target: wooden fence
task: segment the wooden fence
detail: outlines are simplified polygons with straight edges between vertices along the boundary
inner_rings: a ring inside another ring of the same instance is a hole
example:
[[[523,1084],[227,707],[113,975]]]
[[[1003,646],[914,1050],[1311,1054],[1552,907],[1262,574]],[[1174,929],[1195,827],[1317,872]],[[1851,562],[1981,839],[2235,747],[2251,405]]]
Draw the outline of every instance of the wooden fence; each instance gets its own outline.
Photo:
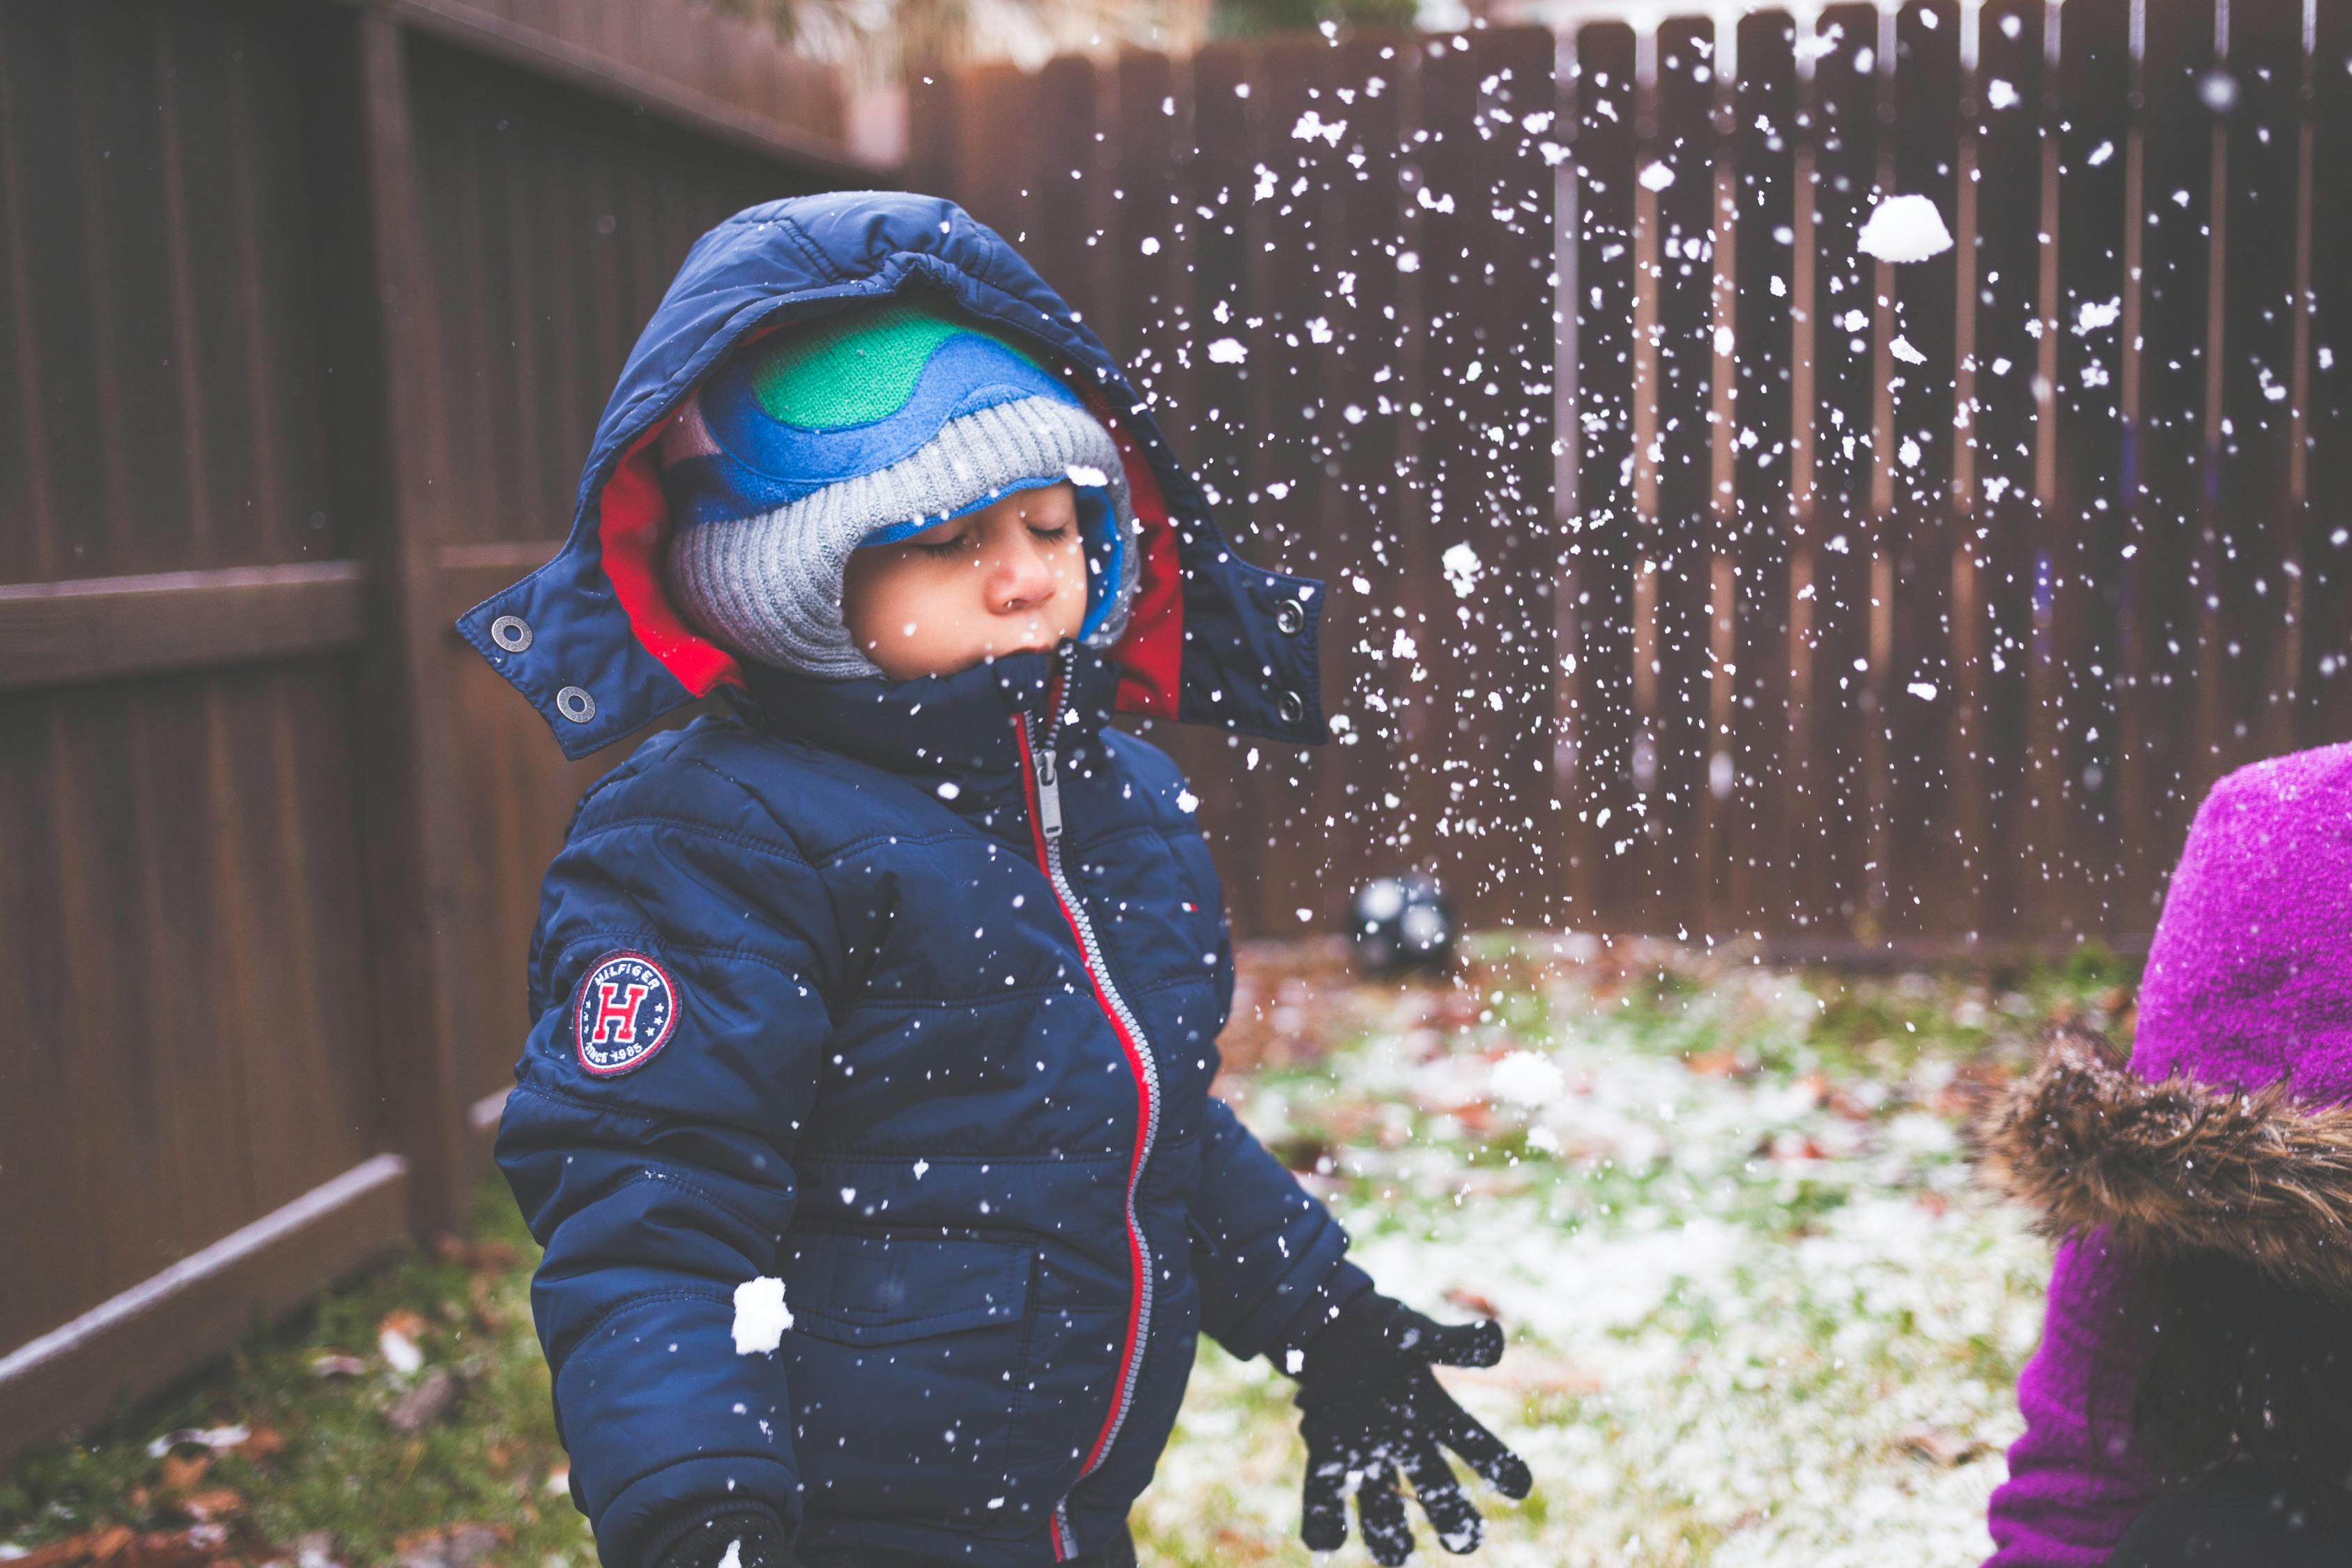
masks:
[[[1181,735],[1244,932],[1325,923],[1366,869],[1429,864],[1486,920],[1803,940],[1822,946],[2144,931],[2193,799],[2228,764],[2349,733],[2345,394],[2334,321],[2352,264],[2352,211],[2318,195],[2352,159],[2352,13],[2286,0],[2212,1],[1857,7],[1632,30],[1300,40],[964,74],[917,95],[908,176],[840,151],[841,103],[824,77],[679,0],[0,0],[0,935],[12,998],[0,1058],[0,1454],[161,1381],[402,1233],[457,1216],[526,1026],[516,967],[571,799],[609,757],[566,766],[522,706],[448,631],[456,611],[545,557],[563,530],[592,423],[632,336],[695,233],[757,198],[904,178],[954,193],[1017,241],[1140,374],[1245,551],[1329,580],[1326,689],[1340,742],[1318,753]],[[1928,195],[1959,245],[1902,268],[1857,258],[1855,232],[1880,190]]]
[[[313,0],[0,0],[0,936],[9,1000],[0,1042],[0,1456],[161,1382],[406,1231],[448,1225],[469,1196],[525,1026],[519,962],[572,798],[609,757],[567,767],[527,709],[454,636],[457,610],[548,556],[568,524],[583,453],[627,347],[695,235],[746,204],[878,178],[839,149],[841,105],[824,73],[680,0],[406,0],[359,7]]]
[[[2352,7],[2292,1],[2089,1],[1928,2],[1663,24],[1296,42],[971,72],[916,100],[915,168],[1012,236],[1140,374],[1180,448],[1211,475],[1242,549],[1331,582],[1326,695],[1345,729],[1323,755],[1175,739],[1221,835],[1236,917],[1260,931],[1328,922],[1368,866],[1419,862],[1441,873],[1482,921],[1556,921],[1840,950],[2145,934],[2196,800],[2217,773],[2265,753],[2352,737],[2345,338],[2336,325],[2352,304],[2352,210],[2324,195],[2352,160]],[[1927,261],[1892,266],[1858,251],[1859,226],[1885,194],[1927,196],[1958,243]]]

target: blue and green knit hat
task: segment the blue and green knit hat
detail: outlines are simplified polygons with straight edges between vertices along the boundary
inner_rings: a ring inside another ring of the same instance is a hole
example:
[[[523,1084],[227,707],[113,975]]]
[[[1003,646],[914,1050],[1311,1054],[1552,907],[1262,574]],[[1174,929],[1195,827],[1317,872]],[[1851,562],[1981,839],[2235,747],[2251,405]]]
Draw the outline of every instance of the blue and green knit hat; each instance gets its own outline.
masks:
[[[1010,342],[929,305],[897,299],[768,335],[726,361],[689,395],[659,439],[662,482],[673,521],[667,561],[672,596],[698,628],[740,656],[826,679],[880,676],[846,632],[841,611],[845,564],[856,548],[902,540],[1021,489],[1073,482],[1089,563],[1089,601],[1080,637],[1106,647],[1122,631],[1137,573],[1136,525],[1115,439],[1061,378]]]

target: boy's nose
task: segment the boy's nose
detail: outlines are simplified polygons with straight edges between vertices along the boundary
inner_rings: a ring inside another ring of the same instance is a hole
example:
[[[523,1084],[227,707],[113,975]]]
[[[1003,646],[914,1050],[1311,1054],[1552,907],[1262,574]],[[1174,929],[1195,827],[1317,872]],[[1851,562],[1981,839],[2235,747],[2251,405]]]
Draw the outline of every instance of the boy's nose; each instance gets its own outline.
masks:
[[[1038,542],[1023,527],[1019,538],[1007,543],[998,553],[989,585],[992,603],[1000,613],[1014,613],[1031,610],[1051,599],[1056,591],[1056,582],[1049,563]]]

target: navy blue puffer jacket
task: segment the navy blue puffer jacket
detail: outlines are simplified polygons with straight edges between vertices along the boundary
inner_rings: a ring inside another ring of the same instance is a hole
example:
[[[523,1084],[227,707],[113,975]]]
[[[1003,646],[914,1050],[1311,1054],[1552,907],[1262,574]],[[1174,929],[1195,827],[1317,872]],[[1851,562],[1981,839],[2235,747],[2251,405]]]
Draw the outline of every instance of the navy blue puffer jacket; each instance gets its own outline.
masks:
[[[1220,892],[1181,776],[1159,751],[1107,725],[1119,710],[1211,721],[1284,740],[1321,739],[1314,652],[1318,586],[1240,563],[1116,364],[1008,246],[946,202],[866,192],[782,202],[743,213],[699,241],[631,359],[592,454],[572,538],[550,566],[467,614],[460,628],[541,710],[576,755],[711,689],[731,689],[734,710],[651,739],[588,792],[546,880],[530,963],[530,1033],[497,1152],[545,1255],[533,1293],[575,1489],[611,1568],[637,1568],[677,1521],[721,1507],[771,1509],[803,1548],[866,1546],[989,1566],[1051,1563],[1100,1544],[1146,1484],[1177,1412],[1200,1330],[1244,1357],[1265,1351],[1317,1295],[1352,1285],[1342,1231],[1209,1092],[1233,983]],[[679,621],[654,572],[664,525],[649,435],[705,370],[747,334],[898,289],[929,289],[1050,354],[1119,436],[1143,532],[1144,572],[1127,637],[1103,654],[1066,645],[930,680],[824,682],[740,667]],[[737,1343],[737,1287],[777,1278],[793,1323],[772,1352]]]

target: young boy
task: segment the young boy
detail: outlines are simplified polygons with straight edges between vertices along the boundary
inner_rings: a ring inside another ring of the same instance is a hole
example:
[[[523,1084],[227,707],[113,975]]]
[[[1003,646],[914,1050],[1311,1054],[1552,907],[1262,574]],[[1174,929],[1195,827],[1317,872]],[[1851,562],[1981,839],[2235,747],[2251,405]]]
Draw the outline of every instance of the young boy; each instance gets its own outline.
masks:
[[[1113,710],[1203,721],[1297,742],[1322,739],[1314,646],[1318,585],[1241,563],[1104,349],[1003,240],[945,201],[856,192],[751,209],[703,237],[636,346],[593,446],[571,538],[553,562],[461,619],[469,641],[538,706],[574,757],[721,686],[736,710],[656,736],[588,791],[547,878],[529,966],[532,1030],[499,1136],[498,1157],[545,1253],[533,1294],[574,1489],[608,1568],[1132,1562],[1125,1522],[1174,1421],[1200,1330],[1297,1375],[1309,1458],[1304,1535],[1320,1550],[1339,1545],[1349,1479],[1375,1558],[1398,1563],[1412,1549],[1400,1485],[1408,1482],[1451,1551],[1475,1547],[1479,1520],[1438,1447],[1454,1447],[1507,1496],[1527,1494],[1527,1468],[1439,1389],[1430,1364],[1491,1365],[1502,1348],[1495,1324],[1444,1328],[1370,1289],[1336,1223],[1208,1092],[1233,982],[1219,889],[1178,772],[1158,751],[1104,724]]]

